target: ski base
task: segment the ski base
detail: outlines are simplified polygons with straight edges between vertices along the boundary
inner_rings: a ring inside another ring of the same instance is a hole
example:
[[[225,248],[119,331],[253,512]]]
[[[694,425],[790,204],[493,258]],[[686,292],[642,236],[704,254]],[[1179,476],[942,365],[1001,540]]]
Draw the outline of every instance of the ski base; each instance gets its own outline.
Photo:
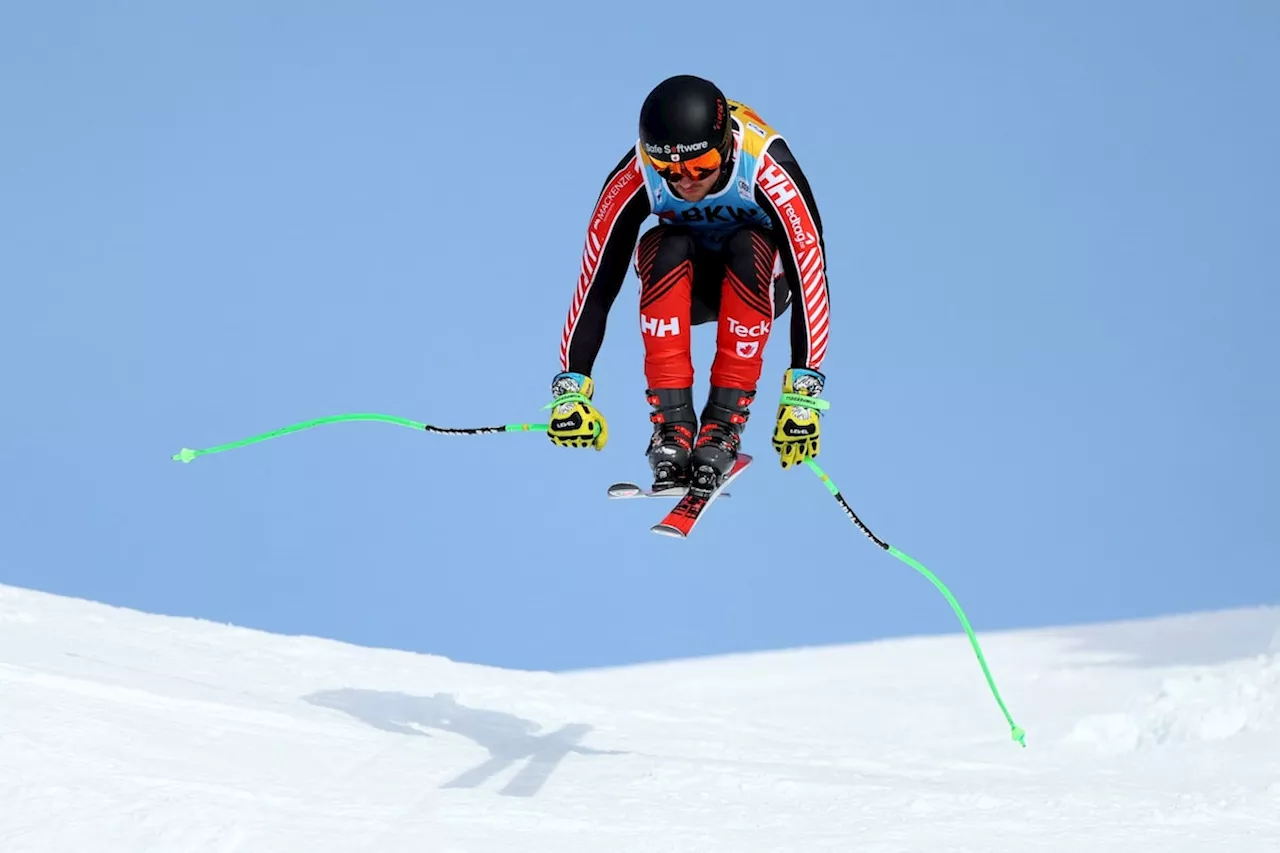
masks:
[[[691,492],[685,494],[663,520],[649,528],[654,534],[686,540],[709,506],[725,493],[725,488],[751,464],[752,456],[740,453],[732,467],[718,488],[705,497]]]

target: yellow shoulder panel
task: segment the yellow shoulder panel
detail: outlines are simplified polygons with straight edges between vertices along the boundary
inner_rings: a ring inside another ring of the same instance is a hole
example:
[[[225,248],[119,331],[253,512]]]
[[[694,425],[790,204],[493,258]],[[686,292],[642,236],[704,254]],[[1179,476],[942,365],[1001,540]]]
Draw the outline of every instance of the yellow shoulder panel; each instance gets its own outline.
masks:
[[[762,154],[768,142],[780,133],[763,120],[752,108],[745,104],[728,98],[731,115],[738,120],[742,127],[742,143],[745,150],[753,156],[758,157]]]

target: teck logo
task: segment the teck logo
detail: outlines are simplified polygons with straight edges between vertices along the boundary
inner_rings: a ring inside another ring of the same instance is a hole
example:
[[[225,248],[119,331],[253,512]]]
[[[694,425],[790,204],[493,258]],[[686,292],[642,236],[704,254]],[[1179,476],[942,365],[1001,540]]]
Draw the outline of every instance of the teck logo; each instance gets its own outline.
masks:
[[[738,337],[755,338],[761,337],[769,334],[772,325],[768,321],[763,321],[753,326],[748,326],[744,324],[732,317],[728,317],[727,320],[730,331]]]

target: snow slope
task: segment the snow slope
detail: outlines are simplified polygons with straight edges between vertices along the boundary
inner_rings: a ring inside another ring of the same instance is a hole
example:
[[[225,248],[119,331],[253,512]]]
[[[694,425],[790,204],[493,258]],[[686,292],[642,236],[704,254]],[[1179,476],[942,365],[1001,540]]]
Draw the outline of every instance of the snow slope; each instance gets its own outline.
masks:
[[[999,634],[979,634],[1013,718],[1029,732],[1025,750],[1013,742],[963,635],[694,660],[566,674],[506,671],[424,656],[150,615],[0,586],[0,850],[7,853],[415,851],[593,853],[677,851],[890,851],[1260,853],[1280,852],[1280,607],[1201,614],[1155,621]]]

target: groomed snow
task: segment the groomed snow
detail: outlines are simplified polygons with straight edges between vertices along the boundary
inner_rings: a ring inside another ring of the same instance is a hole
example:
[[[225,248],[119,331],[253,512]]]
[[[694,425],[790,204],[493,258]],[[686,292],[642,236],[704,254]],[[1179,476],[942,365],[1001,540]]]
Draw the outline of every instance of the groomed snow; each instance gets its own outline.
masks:
[[[792,851],[1062,853],[1273,853],[1280,850],[1280,608],[1261,608],[1128,623],[979,635],[1001,692],[1028,737],[1025,750],[1012,740],[964,635],[743,655],[563,674],[499,670],[430,656],[269,634],[195,620],[160,617],[0,585],[0,850],[4,853],[353,853],[512,853],[615,853]]]

